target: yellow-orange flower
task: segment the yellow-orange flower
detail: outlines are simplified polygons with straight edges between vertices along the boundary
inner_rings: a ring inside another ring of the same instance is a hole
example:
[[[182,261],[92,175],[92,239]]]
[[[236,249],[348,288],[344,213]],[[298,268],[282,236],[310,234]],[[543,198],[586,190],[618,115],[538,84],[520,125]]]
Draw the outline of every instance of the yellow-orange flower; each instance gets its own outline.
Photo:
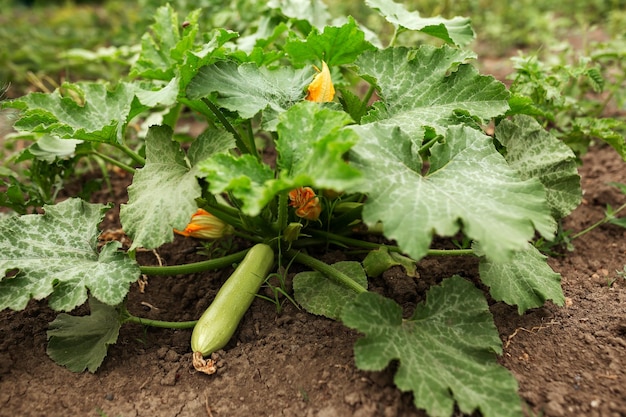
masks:
[[[329,102],[333,100],[335,94],[335,90],[332,81],[329,69],[326,63],[322,60],[322,68],[321,72],[316,66],[315,68],[318,72],[310,85],[309,84],[306,100],[316,102]]]
[[[220,238],[232,232],[232,227],[206,211],[206,210],[199,208],[192,216],[190,222],[184,230],[182,231],[174,229],[174,232],[187,237],[193,237],[203,239],[215,239]]]
[[[314,221],[318,219],[322,209],[320,201],[313,190],[309,187],[300,187],[289,192],[289,197],[290,201],[289,205],[295,208],[295,212],[298,217]]]

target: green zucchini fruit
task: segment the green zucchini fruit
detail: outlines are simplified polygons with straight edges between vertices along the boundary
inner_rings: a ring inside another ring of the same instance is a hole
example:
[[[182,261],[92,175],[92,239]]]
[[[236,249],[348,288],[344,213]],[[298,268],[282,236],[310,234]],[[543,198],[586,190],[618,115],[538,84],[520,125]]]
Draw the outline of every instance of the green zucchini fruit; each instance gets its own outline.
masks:
[[[193,352],[193,365],[198,370],[210,374],[215,372],[215,363],[211,360],[206,361],[202,358],[220,349],[226,345],[233,335],[245,313],[246,313],[274,263],[274,252],[267,244],[257,244],[251,248],[232,274],[221,287],[212,303],[202,315],[193,329],[191,340],[191,347]]]

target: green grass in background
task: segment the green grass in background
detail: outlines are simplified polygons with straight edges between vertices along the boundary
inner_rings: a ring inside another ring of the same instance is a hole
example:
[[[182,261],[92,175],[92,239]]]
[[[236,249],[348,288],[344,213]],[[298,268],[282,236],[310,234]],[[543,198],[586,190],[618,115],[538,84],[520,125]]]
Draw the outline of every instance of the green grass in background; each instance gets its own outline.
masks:
[[[63,54],[76,48],[93,51],[103,48],[136,45],[151,22],[155,9],[167,1],[159,0],[141,0],[129,2],[119,0],[99,1],[38,1],[0,0],[0,83],[10,83],[9,97],[19,96],[31,90],[54,89],[62,80],[99,79],[115,80],[126,74],[132,51],[99,51],[103,59],[96,61],[77,60]],[[537,0],[520,0],[505,2],[494,0],[407,0],[403,2],[409,10],[417,10],[424,16],[441,15],[445,17],[470,16],[478,38],[473,47],[480,55],[513,56],[517,49],[538,50],[581,36],[597,25],[607,37],[623,37],[626,24],[626,0],[557,0],[548,2]],[[225,27],[240,32],[246,29],[243,25],[257,19],[255,3],[266,4],[252,0],[173,0],[169,1],[182,17],[195,8],[204,8],[203,19],[207,28],[212,26]],[[350,14],[379,33],[386,33],[385,24],[379,16],[372,14],[362,0],[325,0],[334,16]]]

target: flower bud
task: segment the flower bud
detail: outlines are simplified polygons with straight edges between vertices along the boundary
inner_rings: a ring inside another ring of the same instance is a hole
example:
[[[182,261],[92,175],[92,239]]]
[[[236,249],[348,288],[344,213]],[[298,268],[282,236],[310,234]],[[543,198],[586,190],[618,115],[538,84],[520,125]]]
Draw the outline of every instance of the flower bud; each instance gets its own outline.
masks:
[[[333,100],[335,94],[335,90],[332,81],[329,69],[326,62],[322,61],[322,68],[321,72],[316,66],[315,68],[318,72],[310,85],[309,84],[306,100],[316,102],[329,102]]]
[[[314,221],[318,219],[322,209],[320,201],[313,190],[309,187],[300,187],[289,192],[289,197],[290,201],[289,205],[295,208],[295,212],[297,216],[305,219]]]
[[[291,243],[299,238],[300,234],[300,232],[303,226],[301,223],[293,222],[292,222],[284,229],[283,234],[283,239],[288,242]]]
[[[232,227],[206,211],[206,210],[199,208],[192,216],[190,222],[184,230],[182,231],[174,229],[175,233],[188,237],[192,237],[202,239],[217,239],[232,233]]]

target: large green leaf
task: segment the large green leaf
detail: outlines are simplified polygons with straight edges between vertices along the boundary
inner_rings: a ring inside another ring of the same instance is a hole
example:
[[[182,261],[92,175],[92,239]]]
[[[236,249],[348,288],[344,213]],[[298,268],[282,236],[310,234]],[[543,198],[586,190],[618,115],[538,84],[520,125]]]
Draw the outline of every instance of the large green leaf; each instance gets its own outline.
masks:
[[[233,39],[238,37],[237,33],[224,29],[215,29],[204,35],[204,42],[201,47],[197,47],[186,51],[183,61],[179,66],[180,88],[184,92],[188,85],[200,68],[226,56],[227,52],[223,46]]]
[[[266,129],[271,130],[275,127],[277,115],[285,111],[295,103],[303,100],[305,96],[304,90],[312,80],[314,69],[310,68],[295,70],[291,67],[281,67],[274,69],[259,67],[252,63],[244,63],[240,65],[229,61],[220,61],[210,65],[202,67],[188,85],[187,94],[191,99],[199,99],[217,93],[216,101],[218,105],[232,111],[237,111],[242,118],[251,118],[264,109],[264,121]]]
[[[169,81],[176,76],[176,67],[186,51],[193,47],[198,29],[197,21],[200,15],[200,10],[193,11],[185,20],[186,24],[184,30],[179,23],[177,15],[171,6],[168,4],[157,9],[154,16],[155,22],[150,26],[151,31],[144,34],[141,40],[141,52],[131,71],[131,75],[145,78]]]
[[[424,408],[431,417],[445,417],[453,415],[455,401],[461,412],[470,415],[477,409],[486,417],[505,417],[522,416],[521,403],[517,393],[517,384],[513,376],[504,368],[497,363],[495,353],[501,353],[501,341],[483,294],[470,283],[460,277],[455,276],[430,289],[425,303],[419,304],[411,318],[403,320],[401,307],[393,301],[371,292],[360,294],[354,303],[343,308],[341,317],[345,325],[364,333],[365,337],[357,341],[354,348],[356,365],[363,370],[383,370],[391,361],[400,360],[394,380],[399,389],[413,392],[414,402],[418,408]]]
[[[133,184],[128,187],[129,202],[121,206],[120,219],[125,230],[133,240],[131,250],[138,247],[155,248],[173,240],[173,228],[183,230],[197,208],[196,199],[201,196],[201,189],[197,179],[198,174],[197,163],[216,153],[223,152],[234,147],[234,140],[231,134],[224,131],[208,130],[197,138],[190,147],[187,159],[179,143],[172,140],[172,130],[167,126],[154,126],[149,129],[146,139],[146,165],[137,171],[133,179]]]
[[[490,289],[490,293],[494,300],[503,301],[510,305],[517,305],[517,309],[521,315],[530,308],[540,307],[545,304],[546,300],[551,300],[557,305],[561,306],[566,302],[561,285],[561,275],[553,271],[546,261],[546,257],[529,243],[526,248],[515,253],[509,261],[497,262],[482,257],[479,268],[480,278]],[[480,245],[475,245],[474,249],[477,254],[481,253]]]
[[[582,192],[577,167],[576,157],[570,148],[547,131],[533,118],[529,116],[517,115],[513,119],[501,121],[496,128],[496,137],[506,148],[505,158],[513,168],[517,170],[522,179],[535,177],[541,181],[546,190],[546,198],[555,218],[562,218],[566,216],[578,206],[582,198]]]
[[[293,38],[285,44],[285,50],[290,56],[294,65],[303,65],[309,62],[318,62],[325,61],[329,66],[333,66],[353,63],[357,56],[367,50],[373,50],[374,48],[370,43],[366,41],[364,32],[358,28],[353,18],[349,18],[347,23],[340,27],[326,26],[321,34],[316,30],[311,31],[305,40]]]
[[[452,236],[462,229],[469,238],[479,241],[488,258],[503,261],[509,259],[515,251],[524,249],[528,240],[534,236],[536,228],[543,236],[550,237],[557,227],[546,202],[544,188],[536,178],[522,180],[495,149],[491,138],[472,128],[456,126],[450,128],[445,134],[445,142],[432,147],[429,171],[424,175],[416,143],[399,129],[372,124],[353,127],[362,137],[351,153],[351,163],[361,170],[365,179],[362,186],[366,188],[369,196],[363,211],[363,218],[371,226],[382,220],[385,236],[397,241],[399,246],[415,260],[422,258],[429,248],[433,235]]]
[[[455,17],[451,19],[446,19],[439,16],[428,18],[422,18],[418,11],[409,12],[402,4],[396,3],[391,0],[366,0],[367,5],[379,11],[383,17],[397,28],[404,28],[422,32],[456,45],[463,46],[467,45],[474,39],[475,35],[471,26],[469,18],[461,17]]]
[[[341,311],[345,306],[353,303],[357,295],[355,291],[325,276],[321,273],[316,271],[306,271],[295,275],[293,281],[294,296],[296,301],[307,311],[314,314],[321,315],[335,320],[339,319]],[[333,267],[345,274],[366,289],[368,284],[366,275],[362,267],[358,262],[348,261],[344,261],[333,264]]]
[[[225,43],[238,36],[238,34],[224,29],[215,29],[203,35],[202,43],[196,42],[199,30],[200,9],[191,12],[185,19],[184,26],[179,23],[178,16],[169,4],[157,9],[154,17],[155,21],[150,30],[142,38],[140,55],[131,70],[131,76],[138,76],[144,78],[170,82],[167,93],[173,93],[174,87],[172,83],[176,84],[175,94],[184,90],[199,68],[225,56],[226,52],[222,47]]]
[[[281,179],[293,178],[299,183],[338,191],[342,191],[360,181],[360,172],[345,161],[344,156],[357,142],[359,138],[355,131],[342,128],[353,121],[346,113],[325,108],[317,103],[304,101],[294,106],[286,113],[281,116],[277,129],[278,138],[276,142],[276,147],[279,154],[277,164],[281,172]]]
[[[375,103],[373,112],[362,119],[362,123],[376,122],[380,124],[395,126],[416,137],[423,137],[425,125],[431,128],[438,134],[443,134],[446,127],[452,124],[464,123],[468,116],[484,121],[503,114],[507,111],[509,94],[504,85],[490,76],[481,76],[473,66],[462,63],[474,55],[470,52],[446,46],[439,48],[424,45],[417,50],[405,48],[390,48],[380,51],[363,53],[357,60],[360,74],[376,83],[379,89],[379,94],[383,100]]]
[[[250,215],[257,215],[260,211],[277,193],[304,186],[332,189],[342,191],[355,186],[361,181],[361,175],[359,171],[344,161],[344,156],[359,138],[354,131],[343,128],[351,120],[345,113],[329,109],[317,103],[303,102],[292,107],[280,116],[277,131],[278,136],[276,147],[279,153],[278,162],[280,176],[276,178],[271,168],[249,155],[238,157],[230,155],[217,155],[200,164],[200,171],[206,175],[211,193],[230,191],[243,202],[243,211]]]
[[[166,85],[159,81],[152,83],[143,83],[136,85],[136,89],[135,93],[139,101],[143,104],[151,108],[159,105],[166,106],[172,106],[176,103],[179,93],[179,79],[175,76]]]
[[[199,170],[206,178],[209,183],[209,189],[212,193],[217,194],[227,191],[231,191],[232,195],[243,202],[242,212],[254,216],[259,214],[261,210],[280,190],[274,179],[274,173],[271,167],[249,154],[238,157],[228,154],[219,154],[205,161],[199,165]]]
[[[626,161],[626,139],[624,133],[626,130],[626,122],[621,118],[612,118],[606,117],[602,118],[590,117],[576,117],[572,122],[572,129],[570,141],[574,142],[578,140],[584,141],[598,138],[604,141],[614,148],[618,152],[622,159]]]
[[[44,206],[45,214],[8,217],[0,220],[0,269],[3,275],[0,285],[0,309],[10,308],[16,310],[23,310],[31,298],[38,300],[50,296],[49,303],[53,309],[68,311],[87,301],[87,290],[100,301],[110,305],[116,305],[122,302],[131,284],[141,275],[137,264],[123,253],[118,251],[119,242],[109,242],[98,252],[98,225],[109,207],[99,204],[90,204],[78,199],[69,199],[56,205]]]
[[[509,261],[499,262],[483,258],[481,260],[479,268],[481,280],[490,287],[490,294],[496,301],[503,301],[510,305],[517,305],[519,313],[523,314],[526,310],[543,306],[546,300],[551,299],[556,305],[563,305],[565,300],[561,286],[561,276],[552,270],[546,261],[546,257],[533,246],[528,243],[526,248],[515,253]],[[474,249],[477,254],[481,254],[480,245],[474,245]]]
[[[19,130],[47,133],[63,138],[115,143],[123,143],[124,130],[128,122],[136,115],[145,108],[135,98],[135,86],[127,83],[120,83],[112,91],[108,91],[105,84],[93,82],[85,82],[74,84],[64,84],[62,89],[58,89],[49,94],[39,93],[32,93],[17,99],[5,102],[3,106],[17,108],[23,112],[15,123],[15,128]]]
[[[119,313],[116,308],[99,302],[93,298],[89,298],[91,314],[87,316],[73,316],[65,313],[59,314],[55,320],[51,322],[47,333],[48,341],[47,354],[58,364],[65,366],[73,372],[82,372],[86,369],[93,373],[97,370],[102,363],[107,353],[108,345],[114,344],[117,340],[121,323],[119,317]]]

